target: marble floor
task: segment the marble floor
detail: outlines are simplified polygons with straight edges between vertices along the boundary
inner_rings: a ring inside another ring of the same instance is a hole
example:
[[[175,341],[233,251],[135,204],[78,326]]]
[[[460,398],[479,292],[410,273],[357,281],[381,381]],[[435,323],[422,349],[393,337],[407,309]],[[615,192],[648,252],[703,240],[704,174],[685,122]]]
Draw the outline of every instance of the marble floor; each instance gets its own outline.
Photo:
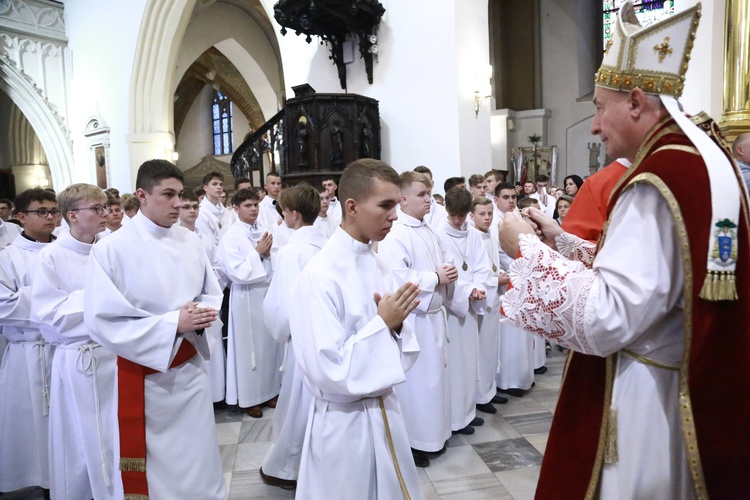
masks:
[[[506,405],[496,405],[498,412],[493,415],[478,413],[486,422],[472,435],[453,435],[449,441],[447,453],[431,460],[431,466],[418,470],[422,500],[450,499],[454,500],[465,499],[524,500],[533,498],[554,409],[556,405],[565,357],[554,348],[547,360],[548,373],[535,376],[535,386],[521,398],[510,397]],[[264,409],[263,419],[254,419],[232,408],[216,412],[217,429],[229,499],[293,499],[295,493],[264,485],[258,473],[264,456],[271,444],[273,410]]]
[[[521,398],[509,396],[509,403],[497,406],[498,412],[493,415],[478,413],[486,422],[472,435],[453,435],[449,441],[447,453],[432,460],[429,468],[417,468],[422,499],[478,500],[482,499],[505,500],[524,500],[533,498],[554,410],[556,406],[565,356],[553,348],[547,360],[548,372],[535,376],[535,386]],[[263,484],[258,472],[265,454],[271,446],[273,410],[265,409],[263,418],[254,420],[236,407],[215,411],[217,429],[229,499],[293,499],[294,493]],[[2,495],[3,499],[44,499],[41,490],[33,488]]]

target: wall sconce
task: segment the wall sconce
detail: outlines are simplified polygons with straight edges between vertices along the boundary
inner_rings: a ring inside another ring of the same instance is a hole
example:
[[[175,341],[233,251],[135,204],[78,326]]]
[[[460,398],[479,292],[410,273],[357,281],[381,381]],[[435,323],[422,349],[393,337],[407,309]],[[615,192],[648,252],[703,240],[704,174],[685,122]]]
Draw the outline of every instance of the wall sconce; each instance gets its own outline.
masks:
[[[491,65],[489,65],[484,68],[476,71],[475,78],[474,106],[475,116],[477,119],[480,106],[485,100],[490,98],[492,90],[491,84],[491,80],[493,73],[493,69]]]
[[[46,177],[45,173],[38,171],[37,174],[37,187],[44,189],[45,189],[49,186],[49,182],[47,178]]]
[[[164,158],[174,163],[178,160],[179,155],[175,150],[175,145],[169,141],[165,141],[164,146]]]

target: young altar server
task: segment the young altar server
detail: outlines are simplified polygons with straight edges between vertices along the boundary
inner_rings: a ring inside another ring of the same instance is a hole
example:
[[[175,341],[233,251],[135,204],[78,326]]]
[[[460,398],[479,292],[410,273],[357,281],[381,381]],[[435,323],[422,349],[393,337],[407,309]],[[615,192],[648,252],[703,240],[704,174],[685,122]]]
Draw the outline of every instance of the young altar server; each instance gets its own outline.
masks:
[[[280,193],[279,202],[282,206],[285,224],[294,230],[287,245],[278,252],[279,263],[274,272],[274,276],[263,304],[264,320],[270,334],[275,340],[285,346],[286,352],[281,389],[276,409],[273,416],[273,445],[264,458],[260,474],[266,483],[286,489],[295,489],[299,470],[301,455],[312,395],[303,382],[302,375],[296,365],[289,324],[290,309],[294,307],[289,300],[289,293],[306,264],[325,244],[328,238],[320,229],[312,225],[319,213],[320,197],[312,185],[300,184]]]
[[[391,228],[400,196],[398,173],[378,160],[362,159],[349,165],[340,179],[339,191],[344,213],[342,223],[321,251],[308,262],[291,294],[290,327],[298,365],[313,396],[302,455],[296,499],[300,500],[330,498],[349,498],[368,499],[419,498],[419,486],[399,403],[392,386],[403,382],[419,351],[415,338],[404,320],[417,304],[418,287],[413,283],[405,283],[394,292],[395,285],[387,264],[373,253],[373,242],[382,240]]]
[[[179,217],[179,224],[189,230],[194,232],[199,238],[212,266],[215,275],[219,283],[220,290],[224,290],[229,280],[224,273],[217,256],[218,249],[212,234],[207,234],[196,227],[196,221],[200,211],[200,207],[197,195],[188,188],[179,193],[182,204]],[[220,404],[225,399],[226,389],[226,356],[224,351],[222,330],[223,324],[218,318],[210,327],[206,329],[206,334],[209,340],[210,352],[210,358],[207,362],[209,376],[211,384],[212,401],[216,404]]]
[[[182,203],[178,194],[183,191],[182,172],[167,160],[149,160],[139,167],[136,180],[136,195],[140,202],[140,211],[126,226],[94,245],[89,258],[84,291],[84,318],[92,338],[117,355],[118,409],[121,472],[125,497],[144,495],[153,498],[186,498],[225,499],[226,495],[205,359],[209,357],[209,341],[203,331],[216,320],[222,294],[211,266],[195,234],[176,224]]]
[[[83,316],[85,275],[91,249],[108,222],[108,198],[100,188],[89,184],[73,184],[59,194],[60,209],[71,229],[40,251],[33,275],[31,300],[34,305],[32,316],[40,325],[46,340],[57,345],[51,370],[49,427],[50,453],[50,492],[52,498],[120,499],[124,495],[119,472],[119,448],[117,442],[117,413],[114,397],[115,391],[116,356],[92,340]]]
[[[217,245],[234,221],[234,217],[231,211],[227,209],[221,201],[221,197],[224,192],[224,176],[219,172],[212,172],[205,175],[202,182],[205,196],[200,203],[200,210],[196,225],[203,234],[212,234]]]
[[[476,392],[476,405],[481,411],[488,410],[492,403],[499,404],[507,403],[507,398],[496,394],[496,387],[495,378],[499,362],[498,355],[500,320],[500,295],[509,281],[508,275],[500,269],[499,248],[498,240],[490,235],[490,231],[493,221],[493,203],[491,199],[481,196],[471,201],[471,218],[475,226],[469,230],[479,235],[482,243],[482,252],[481,257],[484,262],[480,268],[481,279],[486,289],[486,300],[483,315],[478,317],[479,329],[478,370]]]
[[[259,222],[259,198],[255,190],[242,190],[234,196],[233,205],[239,219],[221,240],[218,250],[218,258],[231,284],[228,333],[226,404],[237,404],[253,418],[262,418],[262,405],[274,408],[281,384],[280,368],[283,356],[283,347],[271,337],[263,321],[262,306],[271,281],[272,271],[270,254],[273,238],[266,227]]]
[[[329,215],[331,197],[326,186],[322,184],[318,189],[320,201],[320,209],[319,214],[315,221],[314,225],[320,228],[327,238],[331,236],[341,222],[341,218],[336,219],[331,215]]]
[[[469,232],[466,219],[471,206],[471,195],[465,188],[457,186],[447,190],[445,197],[447,217],[437,223],[436,232],[440,237],[451,260],[458,265],[458,279],[447,287],[446,306],[447,324],[450,340],[446,347],[448,356],[448,375],[450,386],[451,416],[451,431],[463,434],[474,434],[473,426],[484,424],[483,420],[476,417],[476,406],[475,397],[478,369],[478,316],[483,315],[486,290],[479,280],[485,273],[480,267],[487,264],[482,261],[483,248],[481,238],[474,232]],[[491,405],[481,407],[485,411],[493,413],[497,410]]]
[[[496,386],[500,391],[520,398],[531,386],[534,381],[534,335],[512,324],[503,317],[500,323],[499,345],[498,350],[499,367],[496,376]],[[516,209],[517,194],[513,185],[508,183],[501,183],[496,186],[495,202],[497,211],[495,215],[500,215],[493,222],[490,232],[495,242],[499,241],[499,221],[512,214]],[[514,260],[499,248],[499,261],[498,266],[505,274]]]
[[[266,227],[270,234],[274,234],[281,221],[282,217],[276,207],[277,201],[282,188],[282,181],[280,175],[276,172],[270,172],[266,174],[265,183],[266,196],[260,198],[259,211],[258,220]]]
[[[49,377],[55,347],[43,338],[38,326],[31,318],[31,281],[40,251],[53,239],[51,235],[56,226],[54,219],[60,216],[55,194],[35,187],[21,193],[15,200],[17,216],[24,226],[24,231],[14,239],[12,244],[0,251],[0,323],[3,335],[9,343],[0,366],[0,492],[12,491],[31,486],[49,487],[48,435]]]
[[[379,245],[379,252],[390,266],[399,286],[409,282],[417,283],[420,289],[419,306],[409,315],[408,322],[418,340],[421,352],[419,359],[407,375],[405,382],[396,388],[401,403],[415,462],[420,467],[429,466],[429,459],[423,452],[441,452],[451,435],[450,385],[448,380],[446,344],[448,339],[445,324],[446,319],[444,305],[448,285],[456,280],[459,275],[439,237],[424,219],[430,208],[432,183],[429,177],[417,172],[403,172],[401,176],[401,196],[399,217],[390,233]]]

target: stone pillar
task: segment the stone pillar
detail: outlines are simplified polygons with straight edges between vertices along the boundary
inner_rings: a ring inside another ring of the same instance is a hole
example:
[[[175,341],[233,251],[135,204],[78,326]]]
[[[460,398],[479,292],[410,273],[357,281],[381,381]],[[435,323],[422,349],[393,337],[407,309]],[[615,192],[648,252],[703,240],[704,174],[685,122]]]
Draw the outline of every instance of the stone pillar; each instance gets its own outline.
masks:
[[[750,131],[750,65],[750,0],[726,0],[725,29],[723,109],[720,127],[725,136],[730,143],[741,133]]]

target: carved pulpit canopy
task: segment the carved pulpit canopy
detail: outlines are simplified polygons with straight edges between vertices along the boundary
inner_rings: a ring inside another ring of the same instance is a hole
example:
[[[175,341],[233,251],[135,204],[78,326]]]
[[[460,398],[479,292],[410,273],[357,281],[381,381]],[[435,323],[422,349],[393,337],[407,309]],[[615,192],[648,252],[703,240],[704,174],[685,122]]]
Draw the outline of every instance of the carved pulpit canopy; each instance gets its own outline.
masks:
[[[293,31],[298,35],[305,33],[308,44],[312,41],[312,36],[318,36],[331,46],[331,59],[337,67],[341,88],[346,90],[346,70],[344,58],[344,43],[348,36],[358,36],[360,53],[364,60],[369,83],[373,83],[373,56],[377,54],[378,49],[375,29],[386,9],[376,0],[279,0],[274,7],[274,18],[282,26],[281,34],[285,35],[288,29]]]

